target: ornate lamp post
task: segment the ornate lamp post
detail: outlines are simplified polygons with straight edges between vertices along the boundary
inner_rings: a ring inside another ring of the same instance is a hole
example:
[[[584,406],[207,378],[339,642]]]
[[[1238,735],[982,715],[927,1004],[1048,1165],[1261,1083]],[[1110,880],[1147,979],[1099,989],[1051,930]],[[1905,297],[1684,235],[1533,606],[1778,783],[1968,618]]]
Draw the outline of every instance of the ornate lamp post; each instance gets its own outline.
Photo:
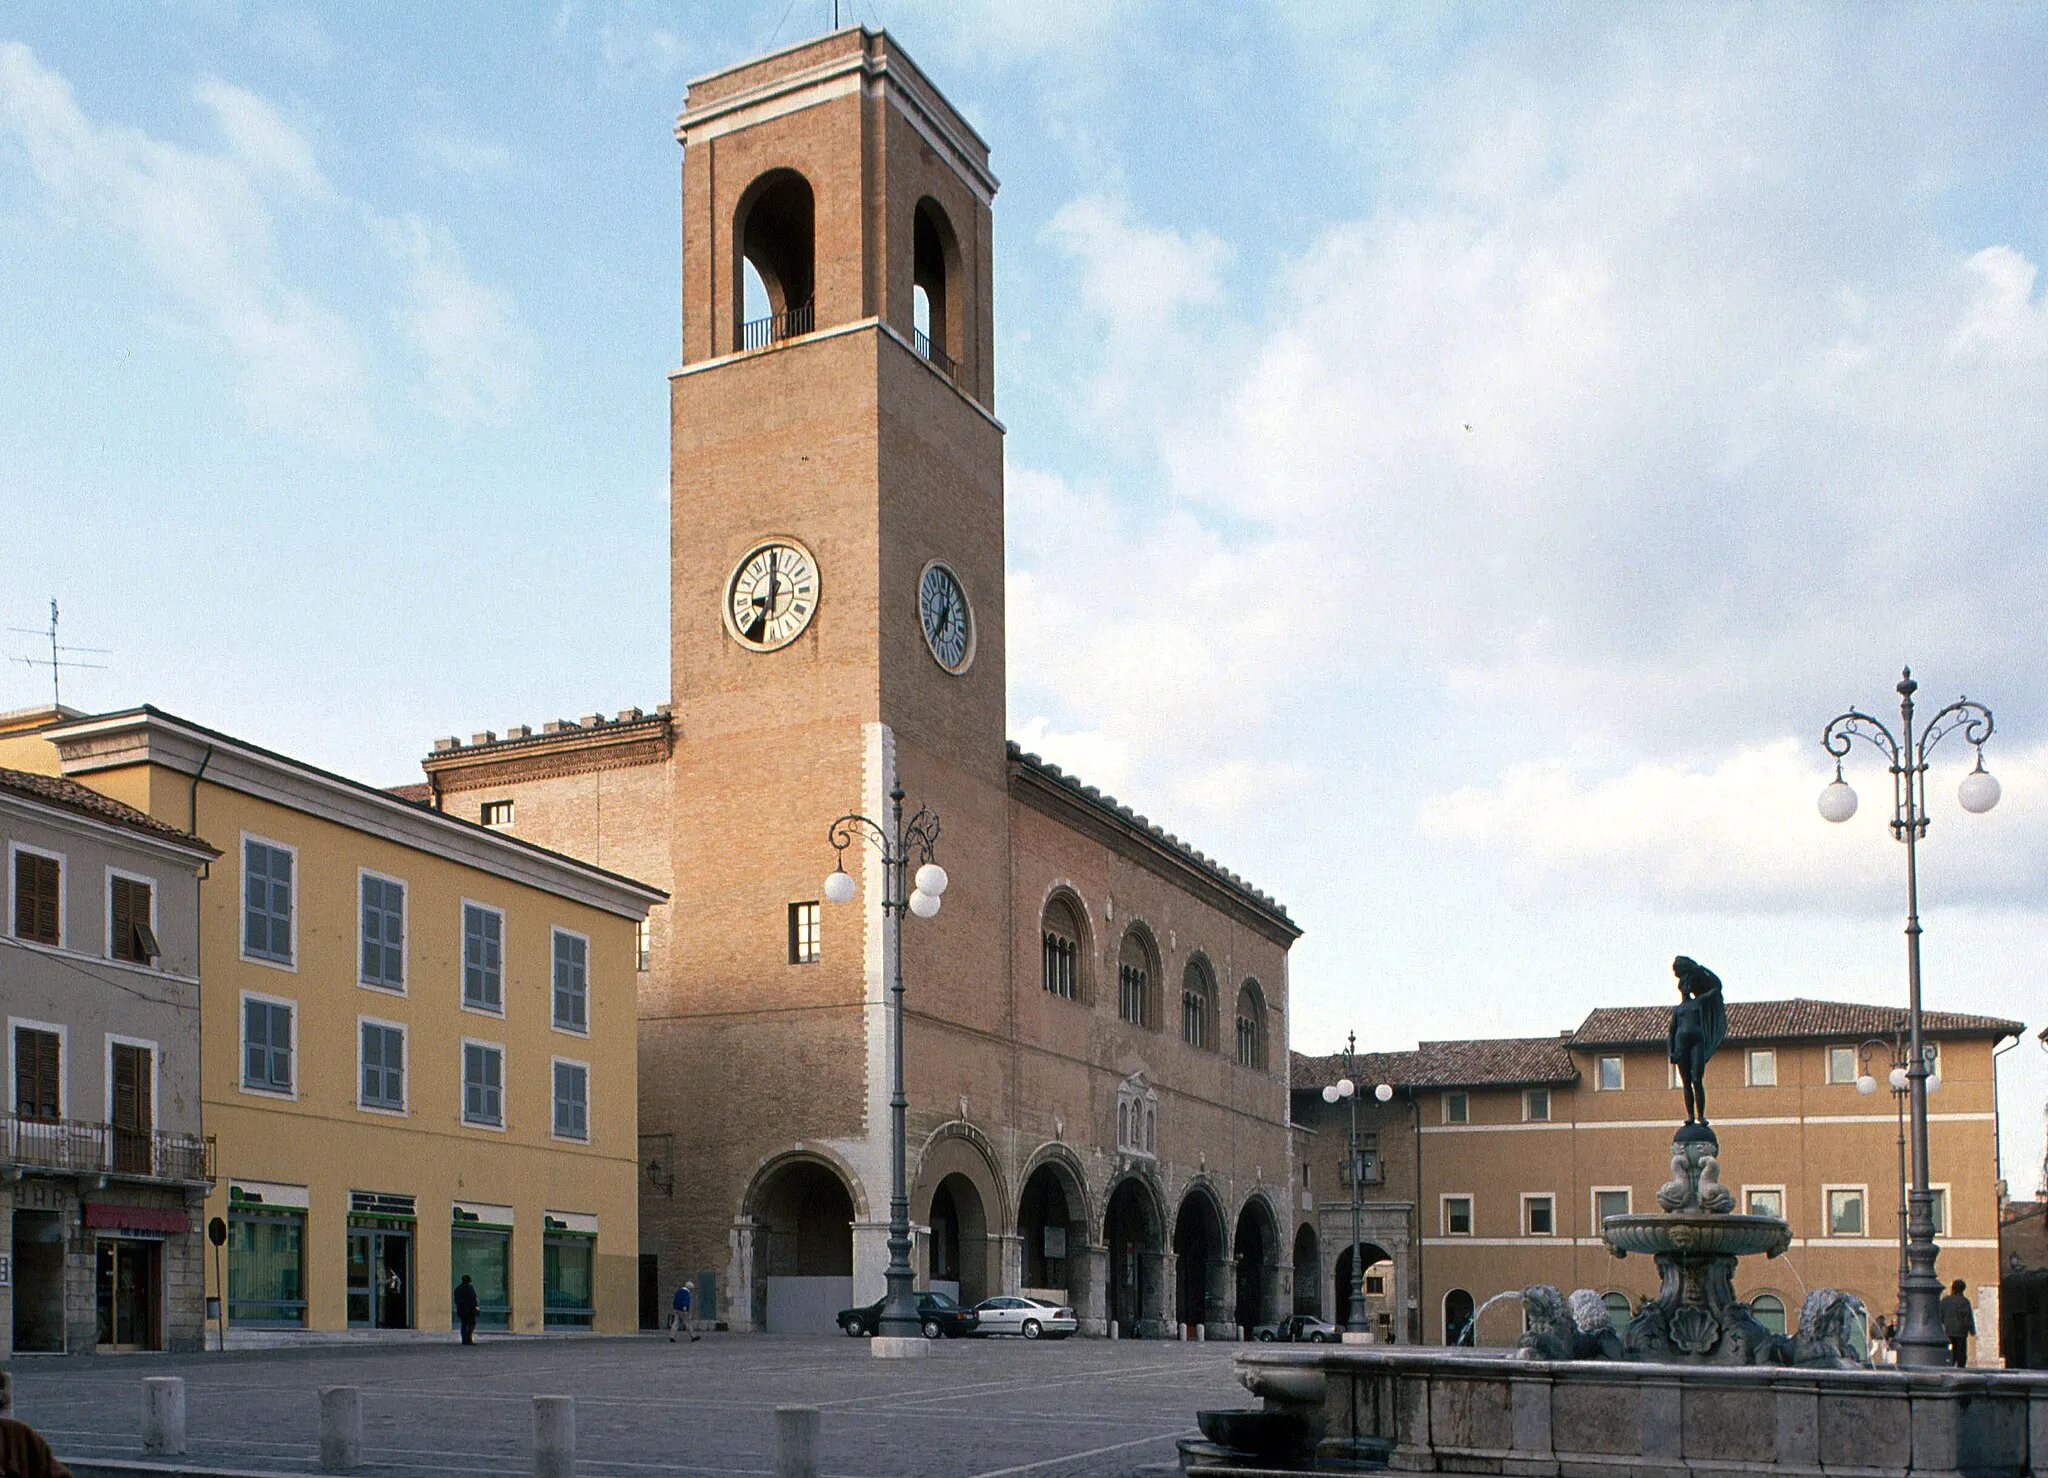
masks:
[[[828,840],[835,850],[837,866],[824,885],[825,898],[834,903],[851,902],[857,891],[855,880],[844,868],[844,851],[858,839],[876,847],[883,867],[883,910],[890,927],[893,968],[887,1026],[890,1063],[891,1193],[885,1300],[877,1323],[880,1338],[916,1342],[875,1347],[877,1353],[900,1354],[911,1348],[922,1350],[921,1323],[913,1292],[912,1245],[907,1208],[903,1036],[902,918],[905,910],[927,920],[937,914],[949,879],[932,856],[941,829],[936,814],[922,807],[906,824],[903,818],[904,793],[899,783],[890,791],[891,812],[888,826],[859,813],[844,814],[828,827]],[[913,851],[919,864],[913,877],[909,870]]]
[[[1362,1260],[1362,1195],[1363,1169],[1357,1118],[1357,1085],[1355,1081],[1355,1032],[1348,1035],[1344,1053],[1345,1073],[1337,1084],[1324,1087],[1321,1094],[1327,1104],[1349,1101],[1350,1113],[1347,1163],[1351,1194],[1350,1299],[1344,1332],[1344,1342],[1371,1342],[1372,1334],[1364,1303],[1364,1270]],[[1383,1104],[1392,1097],[1392,1087],[1382,1083],[1375,1090],[1375,1098]]]
[[[1906,1104],[1910,1081],[1907,1069],[1910,1061],[1906,1042],[1907,1020],[1902,1014],[1889,1042],[1876,1038],[1866,1040],[1858,1048],[1859,1075],[1855,1081],[1858,1092],[1868,1097],[1877,1091],[1878,1080],[1869,1070],[1873,1056],[1883,1054],[1890,1067],[1885,1083],[1894,1099],[1897,1125],[1897,1168],[1899,1187],[1897,1211],[1899,1261],[1898,1275],[1902,1289],[1909,1270],[1907,1260],[1908,1229]],[[1939,1088],[1939,1076],[1930,1074],[1927,1080],[1927,1090],[1930,1094]],[[1903,1308],[1894,1310],[1895,1320],[1903,1318]]]
[[[1901,1327],[1896,1341],[1900,1365],[1939,1366],[1948,1363],[1947,1342],[1937,1311],[1942,1285],[1935,1271],[1937,1252],[1933,1238],[1926,1098],[1929,1075],[1922,1037],[1920,926],[1917,905],[1917,843],[1928,827],[1925,790],[1928,754],[1946,734],[1961,728],[1965,742],[1977,748],[1977,766],[1962,780],[1958,798],[1965,811],[1980,815],[1996,805],[2001,787],[1983,768],[1982,746],[1994,730],[1991,710],[1964,697],[1938,711],[1915,736],[1913,695],[1918,686],[1907,668],[1896,688],[1901,698],[1901,729],[1898,736],[1875,717],[1852,709],[1831,720],[1823,732],[1823,747],[1837,759],[1837,776],[1819,795],[1819,811],[1830,823],[1846,822],[1857,810],[1856,794],[1842,777],[1841,762],[1859,737],[1885,755],[1894,783],[1893,835],[1906,846],[1908,915],[1906,929],[1909,988],[1906,1074],[1913,1184],[1908,1195],[1906,1270],[1900,1280]]]

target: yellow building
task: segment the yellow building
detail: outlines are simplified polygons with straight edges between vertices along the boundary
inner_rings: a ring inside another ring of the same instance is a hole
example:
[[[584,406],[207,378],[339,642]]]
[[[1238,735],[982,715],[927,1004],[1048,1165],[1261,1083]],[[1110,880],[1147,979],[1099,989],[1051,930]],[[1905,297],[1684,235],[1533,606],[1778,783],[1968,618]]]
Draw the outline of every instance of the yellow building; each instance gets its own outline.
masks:
[[[637,1327],[636,929],[661,891],[148,708],[100,716],[66,716],[31,736],[0,738],[0,763],[61,773],[180,827],[203,826],[224,851],[200,890],[201,1102],[205,1131],[217,1141],[217,1184],[205,1214],[226,1219],[229,1344],[292,1338],[295,1332],[448,1330],[453,1285],[467,1272],[480,1291],[485,1329],[626,1331]]]
[[[1656,1191],[1668,1177],[1671,1133],[1684,1116],[1681,1092],[1666,1053],[1667,1007],[1597,1008],[1575,1031],[1548,1038],[1424,1042],[1413,1052],[1361,1054],[1356,1062],[1364,1171],[1362,1228],[1368,1302],[1381,1335],[1440,1344],[1478,1317],[1478,1344],[1511,1345],[1520,1332],[1520,1305],[1507,1299],[1485,1311],[1491,1295],[1537,1283],[1603,1292],[1619,1321],[1659,1284],[1648,1258],[1614,1259],[1599,1236],[1603,1215],[1656,1209]],[[1720,1138],[1720,1176],[1743,1210],[1783,1216],[1792,1226],[1792,1247],[1782,1258],[1743,1260],[1735,1287],[1767,1326],[1795,1325],[1806,1291],[1829,1286],[1857,1294],[1872,1312],[1894,1315],[1899,1271],[1900,1113],[1886,1084],[1905,1013],[1891,1008],[1798,999],[1728,1003],[1729,1037],[1706,1070],[1709,1118]],[[1977,1311],[1972,1363],[1999,1361],[1996,1045],[2023,1030],[2017,1021],[1929,1010],[1923,1027],[1940,1087],[1929,1099],[1930,1161],[1941,1279],[1965,1279]],[[1296,1229],[1296,1288],[1321,1288],[1303,1307],[1342,1318],[1349,1275],[1350,1182],[1345,1173],[1349,1104],[1326,1105],[1319,1090],[1343,1073],[1343,1058],[1295,1056],[1293,1086],[1305,1179]],[[1384,1104],[1374,1094],[1381,1082],[1394,1090]]]

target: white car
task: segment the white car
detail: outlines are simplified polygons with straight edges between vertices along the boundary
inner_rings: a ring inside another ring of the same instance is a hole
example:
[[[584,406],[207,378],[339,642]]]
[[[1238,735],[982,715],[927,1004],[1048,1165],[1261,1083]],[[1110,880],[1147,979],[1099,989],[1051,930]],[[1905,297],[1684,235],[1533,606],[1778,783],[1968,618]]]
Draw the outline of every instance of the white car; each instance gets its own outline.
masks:
[[[1072,1308],[1018,1295],[989,1297],[974,1307],[980,1321],[975,1332],[982,1335],[1015,1334],[1027,1339],[1062,1338],[1077,1332],[1077,1321]]]

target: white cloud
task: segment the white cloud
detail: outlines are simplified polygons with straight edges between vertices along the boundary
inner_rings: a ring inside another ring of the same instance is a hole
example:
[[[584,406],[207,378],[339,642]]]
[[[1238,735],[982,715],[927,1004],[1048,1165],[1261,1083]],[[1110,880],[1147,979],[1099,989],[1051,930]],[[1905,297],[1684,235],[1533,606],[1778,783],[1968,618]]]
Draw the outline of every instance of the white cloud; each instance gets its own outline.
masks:
[[[1709,910],[1894,909],[1902,904],[1903,856],[1889,834],[1889,777],[1863,755],[1852,755],[1847,774],[1860,793],[1860,811],[1848,823],[1832,826],[1820,819],[1814,802],[1833,770],[1821,764],[1818,744],[1787,738],[1733,754],[1708,771],[1654,761],[1590,782],[1559,761],[1516,764],[1493,786],[1471,786],[1425,801],[1416,813],[1420,831],[1432,840],[1486,850],[1508,864],[1529,890],[1553,897],[1637,899],[1672,907]],[[2048,876],[2048,745],[1987,758],[2007,790],[2000,807],[1980,818],[1963,813],[1954,800],[1954,786],[1968,767],[1968,753],[1938,755],[1929,777],[1930,838],[1923,907],[2036,901]]]
[[[234,361],[243,404],[256,423],[315,441],[356,447],[370,437],[360,345],[346,321],[285,279],[273,248],[274,193],[298,199],[323,199],[329,192],[308,145],[274,110],[241,90],[213,82],[200,84],[196,95],[213,115],[228,145],[225,153],[207,153],[156,140],[133,128],[96,124],[81,112],[66,80],[41,64],[27,46],[0,43],[0,124],[18,140],[47,204],[76,222],[132,247],[190,314],[196,327]]]
[[[424,361],[424,394],[432,410],[454,424],[497,424],[526,396],[539,350],[508,293],[477,281],[469,272],[460,249],[448,232],[415,215],[376,224],[405,273],[405,300],[396,320],[403,336]]]

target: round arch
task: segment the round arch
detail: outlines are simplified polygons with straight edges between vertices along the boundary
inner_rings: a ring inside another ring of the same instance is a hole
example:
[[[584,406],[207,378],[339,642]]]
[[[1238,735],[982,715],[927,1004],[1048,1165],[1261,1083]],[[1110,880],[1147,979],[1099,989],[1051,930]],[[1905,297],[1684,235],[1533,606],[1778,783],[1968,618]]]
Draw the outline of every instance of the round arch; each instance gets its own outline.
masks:
[[[1380,1337],[1391,1338],[1391,1300],[1388,1271],[1381,1266],[1391,1263],[1391,1256],[1386,1250],[1371,1242],[1363,1242],[1359,1249],[1367,1283],[1364,1300],[1366,1317],[1378,1334],[1384,1321],[1386,1333]],[[1349,1328],[1353,1285],[1352,1246],[1347,1242],[1336,1255],[1333,1272],[1334,1321],[1339,1328]],[[1371,1284],[1377,1275],[1382,1285],[1376,1293]]]
[[[853,1266],[852,1228],[866,1214],[858,1178],[850,1175],[827,1153],[798,1149],[772,1158],[757,1170],[743,1201],[749,1288],[746,1293],[749,1323],[772,1332],[806,1333],[830,1331],[835,1310],[851,1300]]]
[[[924,1269],[929,1282],[955,1294],[963,1303],[973,1303],[1002,1290],[1001,1237],[1008,1228],[1008,1194],[991,1147],[982,1131],[960,1120],[937,1127],[919,1149],[910,1205],[913,1222],[924,1226]]]
[[[1175,1316],[1178,1324],[1204,1326],[1220,1320],[1228,1255],[1228,1225],[1219,1196],[1207,1181],[1197,1177],[1184,1192],[1174,1220],[1173,1249],[1176,1259]]]
[[[761,348],[774,341],[810,331],[815,325],[815,195],[809,179],[793,168],[777,167],[764,171],[743,190],[734,208],[730,234],[734,351]],[[768,318],[747,321],[745,295],[748,268],[752,270],[766,296]]]
[[[1197,948],[1190,953],[1182,972],[1180,1006],[1180,1035],[1184,1043],[1199,1050],[1216,1050],[1219,987],[1217,973],[1205,950]]]
[[[1049,887],[1041,904],[1040,923],[1042,965],[1042,988],[1049,994],[1060,995],[1087,1005],[1094,1002],[1093,962],[1094,957],[1092,920],[1077,891],[1069,883],[1059,882]]]
[[[1239,1065],[1263,1071],[1268,1068],[1269,1012],[1262,987],[1256,979],[1248,976],[1239,987],[1235,1016],[1235,1055]]]
[[[950,374],[963,357],[963,265],[958,236],[944,208],[930,195],[919,199],[913,211],[912,236],[914,344],[921,355]]]
[[[1304,1221],[1298,1227],[1294,1239],[1293,1262],[1293,1313],[1320,1316],[1321,1311],[1320,1294],[1321,1283],[1320,1242],[1314,1223]]]
[[[1069,1207],[1074,1219],[1091,1228],[1095,1223],[1095,1214],[1089,1194],[1086,1168],[1074,1149],[1062,1142],[1053,1141],[1043,1144],[1025,1160],[1021,1178],[1025,1184],[1042,1169],[1052,1166],[1059,1176],[1062,1190],[1069,1197]]]
[[[1127,924],[1118,942],[1118,1011],[1123,1021],[1155,1031],[1160,1029],[1162,1014],[1160,1007],[1162,959],[1157,939],[1148,925],[1140,918]]]
[[[1281,1318],[1283,1310],[1279,1307],[1283,1250],[1280,1237],[1279,1220],[1269,1199],[1261,1192],[1255,1191],[1247,1197],[1238,1214],[1231,1248],[1236,1262],[1235,1321],[1247,1338],[1252,1327]]]
[[[1107,1248],[1110,1284],[1107,1312],[1127,1337],[1164,1333],[1166,1295],[1163,1260],[1167,1224],[1163,1199],[1156,1184],[1140,1173],[1127,1173],[1113,1185],[1104,1214],[1104,1241]]]
[[[1475,1317],[1475,1304],[1472,1293],[1461,1288],[1451,1288],[1442,1296],[1443,1344],[1470,1346],[1475,1343],[1474,1321]]]

